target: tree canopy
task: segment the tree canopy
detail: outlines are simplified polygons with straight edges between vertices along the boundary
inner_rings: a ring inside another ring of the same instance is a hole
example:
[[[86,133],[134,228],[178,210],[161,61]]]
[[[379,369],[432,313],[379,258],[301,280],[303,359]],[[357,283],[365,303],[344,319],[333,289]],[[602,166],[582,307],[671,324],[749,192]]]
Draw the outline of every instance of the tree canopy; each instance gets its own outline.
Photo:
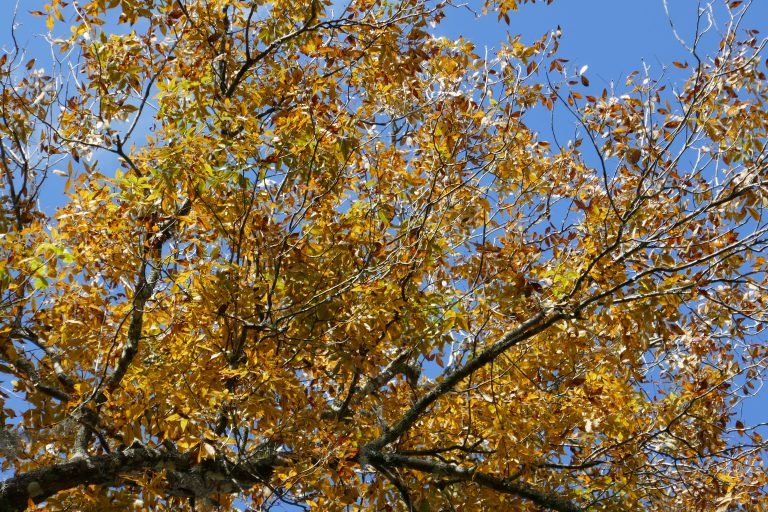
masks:
[[[440,37],[440,21],[455,8],[451,1],[417,0],[52,0],[32,13],[48,23],[56,66],[43,72],[17,44],[0,57],[0,372],[4,383],[0,397],[1,510],[197,510],[248,506],[254,510],[527,511],[758,510],[768,491],[760,423],[740,412],[763,386],[768,355],[763,329],[768,319],[768,159],[764,42],[742,20],[750,2],[728,1],[703,9],[685,61],[669,62],[669,73],[635,72],[613,90],[602,90],[558,53],[559,29],[530,42],[512,34],[492,51],[480,52],[469,40]],[[475,6],[513,32],[520,0],[490,0]],[[41,206],[63,187],[58,208]]]

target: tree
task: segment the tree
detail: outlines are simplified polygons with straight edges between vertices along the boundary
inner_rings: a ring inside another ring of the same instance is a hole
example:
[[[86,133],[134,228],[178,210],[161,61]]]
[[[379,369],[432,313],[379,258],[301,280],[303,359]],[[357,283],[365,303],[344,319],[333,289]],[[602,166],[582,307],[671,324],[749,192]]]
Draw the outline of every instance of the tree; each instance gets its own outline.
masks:
[[[766,83],[757,34],[741,27],[748,2],[709,6],[720,14],[721,44],[703,52],[716,27],[700,23],[687,62],[673,62],[667,78],[632,74],[623,93],[584,89],[590,82],[556,54],[559,31],[531,43],[511,37],[494,54],[480,58],[471,42],[433,36],[451,3],[428,0],[352,0],[347,6],[328,0],[91,0],[78,3],[53,0],[41,12],[51,30],[72,29],[53,43],[59,66],[46,75],[17,48],[0,58],[0,169],[2,173],[0,370],[14,385],[3,390],[1,444],[6,479],[0,488],[0,510],[21,510],[44,502],[47,510],[176,510],[230,507],[238,498],[259,511],[279,503],[316,510],[759,510],[767,491],[760,428],[739,414],[746,399],[757,396],[766,368],[767,255]],[[489,0],[485,10],[508,25],[522,1]],[[54,210],[40,207],[40,198],[65,181],[65,203]],[[534,130],[546,111],[557,130]],[[564,128],[575,134],[566,145],[557,141]]]

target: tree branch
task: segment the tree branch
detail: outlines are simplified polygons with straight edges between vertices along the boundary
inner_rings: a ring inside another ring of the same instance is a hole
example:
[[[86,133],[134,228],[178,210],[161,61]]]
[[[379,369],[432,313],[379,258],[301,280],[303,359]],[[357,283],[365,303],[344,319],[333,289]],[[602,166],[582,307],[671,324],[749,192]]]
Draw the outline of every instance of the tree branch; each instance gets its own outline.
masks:
[[[145,261],[140,271],[133,303],[133,310],[130,321],[126,343],[117,365],[113,373],[106,382],[106,390],[113,390],[119,385],[135,355],[138,351],[138,345],[142,334],[144,307],[152,294],[160,276],[159,261],[156,266]],[[191,199],[186,199],[174,216],[160,225],[158,231],[151,239],[152,246],[155,252],[161,251],[163,244],[172,236],[174,228],[178,223],[178,217],[187,215],[191,208]],[[148,276],[146,273],[148,265],[150,268]]]
[[[507,479],[500,478],[468,468],[464,468],[451,464],[391,453],[369,452],[366,459],[375,467],[398,468],[406,468],[434,475],[448,476],[460,481],[473,482],[500,492],[517,496],[530,501],[544,508],[561,512],[581,512],[585,509],[571,501],[551,493],[539,490],[529,485]]]
[[[160,258],[163,245],[170,239],[173,234],[181,216],[185,216],[190,212],[192,203],[191,199],[187,197],[174,215],[161,223],[157,232],[149,238],[156,262],[153,264],[146,260],[142,265],[138,277],[126,342],[114,371],[105,382],[104,388],[109,391],[113,391],[119,386],[138,350],[143,329],[144,309],[146,303],[151,297],[161,274],[160,267]],[[98,411],[93,414],[84,412],[79,414],[78,420],[82,425],[76,437],[75,450],[76,455],[81,458],[86,457],[92,426],[98,422]],[[80,405],[84,406],[89,401],[95,398],[97,404],[101,406],[106,400],[100,384],[86,401]],[[89,422],[81,421],[87,413]],[[151,267],[147,276],[147,267]]]
[[[275,453],[268,453],[244,463],[236,464],[222,458],[197,461],[197,452],[181,453],[173,450],[147,448],[137,443],[126,449],[110,454],[81,458],[47,466],[15,476],[0,483],[0,510],[12,512],[25,510],[30,499],[36,503],[42,502],[62,491],[70,490],[83,485],[96,485],[115,486],[120,485],[122,477],[142,474],[147,471],[166,471],[168,483],[167,494],[175,496],[200,496],[202,492],[230,492],[251,487],[269,478],[279,458]],[[204,482],[205,486],[192,486],[190,482]]]
[[[360,450],[364,453],[368,451],[377,451],[394,441],[413,425],[432,403],[449,391],[462,380],[484,366],[495,360],[502,353],[511,347],[543,331],[556,322],[565,317],[564,313],[556,312],[548,317],[546,311],[540,311],[524,322],[514,328],[494,344],[482,352],[475,358],[453,371],[447,374],[444,379],[421,398],[401,417],[400,421],[386,431],[377,439],[369,443]]]
[[[44,352],[51,361],[52,366],[58,380],[68,393],[74,391],[74,380],[66,373],[61,364],[61,359],[59,353],[54,349],[48,346],[37,334],[26,327],[17,327],[12,332],[12,336],[24,339],[32,343]]]
[[[12,365],[16,371],[16,374],[22,377],[26,376],[36,390],[62,402],[68,402],[71,397],[68,393],[54,386],[44,383],[34,363],[27,358],[21,355],[24,352],[18,353],[14,358],[7,349],[0,352],[0,360],[4,360]]]

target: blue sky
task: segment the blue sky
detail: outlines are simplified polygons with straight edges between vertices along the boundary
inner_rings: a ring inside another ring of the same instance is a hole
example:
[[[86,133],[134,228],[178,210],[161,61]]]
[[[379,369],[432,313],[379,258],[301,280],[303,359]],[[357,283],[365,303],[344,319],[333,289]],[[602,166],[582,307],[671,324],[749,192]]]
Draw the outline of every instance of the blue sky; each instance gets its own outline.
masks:
[[[487,16],[472,20],[468,9],[457,10],[448,16],[442,30],[450,37],[462,35],[476,43],[478,47],[498,47],[498,42],[506,37],[506,31],[533,39],[560,26],[563,32],[559,56],[570,60],[577,69],[584,65],[589,65],[590,79],[594,87],[607,87],[612,79],[619,84],[630,72],[641,69],[644,61],[655,75],[674,60],[684,60],[690,56],[676,39],[670,27],[670,18],[683,40],[690,41],[694,33],[698,10],[703,2],[694,0],[669,0],[669,18],[666,13],[662,0],[556,0],[551,6],[540,3],[524,6],[510,17],[511,21],[508,27],[493,16]],[[755,0],[748,10],[742,27],[760,30],[764,35],[768,30],[768,1]],[[704,50],[710,49],[719,42],[719,33],[723,28],[724,0],[716,0],[713,10],[718,22],[705,42]],[[470,0],[466,5],[481,4]]]

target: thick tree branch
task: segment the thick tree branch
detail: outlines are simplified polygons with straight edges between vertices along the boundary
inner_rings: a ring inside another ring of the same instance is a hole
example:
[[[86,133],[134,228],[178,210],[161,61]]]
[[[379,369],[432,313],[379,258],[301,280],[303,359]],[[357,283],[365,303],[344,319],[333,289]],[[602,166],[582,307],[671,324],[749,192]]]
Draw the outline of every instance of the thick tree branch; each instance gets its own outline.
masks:
[[[551,493],[539,490],[529,485],[507,479],[500,478],[468,468],[464,468],[451,464],[391,453],[369,452],[366,460],[376,467],[397,468],[406,468],[438,476],[447,476],[457,481],[473,482],[479,485],[490,488],[503,493],[511,494],[530,501],[541,507],[560,512],[582,512],[583,508],[571,501]]]
[[[160,266],[160,257],[163,245],[172,237],[180,218],[190,213],[192,202],[188,197],[177,210],[175,214],[160,224],[157,232],[150,237],[151,250],[154,254],[154,263],[146,260],[142,265],[139,273],[126,342],[114,371],[105,382],[104,387],[109,391],[115,390],[120,384],[134,358],[137,353],[143,329],[145,303],[150,299],[161,274]],[[82,425],[76,437],[75,452],[79,458],[87,457],[87,449],[94,426],[98,421],[98,412],[92,413],[82,412],[77,415],[79,421]],[[101,405],[107,400],[99,385],[88,400],[95,398],[97,404]],[[88,421],[82,421],[87,417]]]
[[[133,304],[133,310],[128,329],[127,339],[117,365],[114,371],[107,381],[106,390],[113,390],[119,385],[135,355],[138,351],[138,345],[142,334],[144,315],[144,308],[147,302],[151,297],[161,273],[158,262],[154,263],[146,262],[142,265],[137,283]],[[164,244],[172,235],[175,227],[178,223],[178,217],[187,215],[191,208],[191,199],[186,199],[174,216],[160,225],[158,231],[150,240],[154,252],[159,254]],[[147,276],[148,266],[150,271]]]
[[[461,381],[479,369],[495,360],[499,355],[511,347],[543,331],[556,322],[566,317],[563,312],[555,312],[548,315],[546,311],[541,311],[514,328],[498,341],[462,366],[447,374],[444,379],[421,398],[407,411],[395,425],[387,430],[377,439],[363,447],[362,451],[377,451],[394,441],[416,422],[429,406]]]
[[[206,493],[231,492],[251,487],[268,479],[278,461],[276,453],[268,453],[244,463],[235,464],[221,458],[197,461],[197,452],[181,453],[166,449],[151,449],[137,444],[115,453],[72,460],[23,473],[0,483],[0,511],[24,511],[30,499],[36,503],[40,503],[60,492],[87,485],[121,486],[122,477],[142,474],[148,471],[167,471],[168,494],[178,496],[200,496]]]

